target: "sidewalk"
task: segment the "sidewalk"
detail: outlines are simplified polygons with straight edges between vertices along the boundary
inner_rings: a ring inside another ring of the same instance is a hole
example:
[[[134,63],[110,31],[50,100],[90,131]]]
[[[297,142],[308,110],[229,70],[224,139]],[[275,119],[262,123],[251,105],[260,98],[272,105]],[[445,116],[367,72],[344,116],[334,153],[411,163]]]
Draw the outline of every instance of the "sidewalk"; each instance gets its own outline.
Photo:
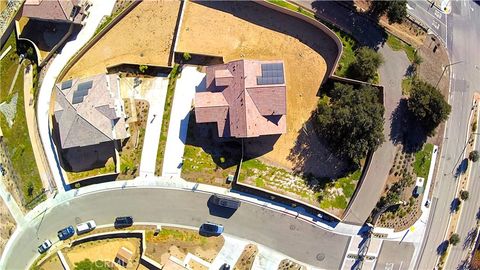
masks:
[[[169,158],[164,158],[162,173],[163,176],[171,176],[180,177],[183,160],[184,149],[187,137],[188,123],[193,101],[197,86],[200,84],[205,76],[205,74],[196,70],[196,67],[188,66],[182,70],[181,77],[177,79],[169,125],[167,139],[164,156]]]
[[[145,134],[144,145],[141,156],[139,174],[142,175],[153,175],[155,171],[157,152],[161,133],[162,123],[168,83],[168,78],[164,77],[156,78],[150,90],[146,93],[145,98],[149,103],[148,119]]]
[[[64,67],[75,53],[83,46],[87,43],[94,34],[104,16],[110,15],[116,0],[91,0],[93,3],[89,10],[89,15],[86,19],[86,23],[78,34],[75,39],[65,44],[65,46],[52,62],[47,71],[39,92],[37,103],[37,118],[41,140],[54,180],[59,191],[64,191],[66,187],[61,174],[58,159],[55,153],[55,146],[51,137],[49,121],[49,111],[52,91],[57,78]]]
[[[14,218],[18,228],[24,224],[25,223],[25,219],[23,213],[18,205],[5,186],[3,176],[2,177],[0,173],[0,197],[1,197],[8,208],[13,218]]]

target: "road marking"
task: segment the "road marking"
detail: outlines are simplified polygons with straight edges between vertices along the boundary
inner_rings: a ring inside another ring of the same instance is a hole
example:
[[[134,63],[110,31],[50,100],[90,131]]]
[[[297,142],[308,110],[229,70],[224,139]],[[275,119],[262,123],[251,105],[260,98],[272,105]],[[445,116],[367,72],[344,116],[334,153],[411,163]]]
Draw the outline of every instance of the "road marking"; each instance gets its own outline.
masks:
[[[442,17],[442,12],[441,14],[438,10],[434,10],[436,11],[434,12],[436,17],[439,19],[443,18]]]
[[[436,21],[432,21],[432,25],[438,30],[439,30],[440,24]]]
[[[430,13],[430,12],[423,8],[424,7],[419,6],[420,8],[421,9],[427,14],[434,19],[436,19],[436,17]],[[446,24],[442,22],[441,22],[441,24]]]

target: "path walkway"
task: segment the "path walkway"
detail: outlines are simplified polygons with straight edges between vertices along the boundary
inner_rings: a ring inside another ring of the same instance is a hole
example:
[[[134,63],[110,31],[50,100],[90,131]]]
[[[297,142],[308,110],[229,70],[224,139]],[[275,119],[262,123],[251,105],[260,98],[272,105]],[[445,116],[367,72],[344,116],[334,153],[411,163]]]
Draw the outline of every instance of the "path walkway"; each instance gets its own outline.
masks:
[[[60,166],[53,141],[50,134],[49,115],[49,111],[52,91],[57,78],[62,70],[75,53],[77,53],[87,42],[93,36],[103,17],[111,14],[116,0],[90,0],[94,4],[90,7],[88,16],[85,20],[86,23],[76,37],[71,41],[67,43],[52,62],[46,73],[38,95],[37,106],[37,120],[41,139],[52,174],[54,180],[56,184],[58,191],[64,191],[67,187],[63,180],[60,170]]]
[[[168,83],[168,78],[164,77],[159,77],[154,80],[151,88],[145,95],[146,100],[149,102],[149,109],[145,134],[144,145],[142,149],[140,168],[140,175],[153,175],[155,171],[157,153],[161,132],[164,109],[166,98]]]
[[[162,176],[171,176],[180,177],[185,144],[187,137],[188,123],[193,100],[197,86],[201,84],[206,74],[197,71],[196,67],[188,66],[182,70],[181,77],[177,79],[171,114],[170,119],[165,150],[165,156],[163,165],[162,172]]]
[[[17,78],[21,68],[23,68],[22,62],[24,61],[22,60],[19,65],[18,65],[14,76],[10,85],[9,92],[8,90],[8,95],[10,95],[11,94],[16,83]]]
[[[34,156],[43,186],[47,190],[53,191],[54,187],[50,187],[49,176],[47,173],[49,169],[45,159],[43,159],[42,154],[41,143],[38,136],[35,120],[35,109],[33,105],[34,96],[32,91],[33,87],[33,73],[32,68],[34,68],[30,65],[25,68],[24,75],[24,103],[26,122],[28,129],[30,141],[32,145]],[[47,196],[51,196],[53,193],[48,191]]]

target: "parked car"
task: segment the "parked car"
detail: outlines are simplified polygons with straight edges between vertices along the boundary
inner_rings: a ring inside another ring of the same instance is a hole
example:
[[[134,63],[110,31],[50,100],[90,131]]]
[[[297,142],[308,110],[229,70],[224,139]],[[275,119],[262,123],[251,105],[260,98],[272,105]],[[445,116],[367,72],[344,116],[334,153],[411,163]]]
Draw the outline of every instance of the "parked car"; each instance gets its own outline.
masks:
[[[230,265],[228,263],[224,263],[220,268],[220,270],[230,270]]]
[[[77,234],[81,234],[86,233],[90,231],[91,231],[96,228],[96,224],[93,219],[89,221],[85,222],[77,225]]]
[[[213,194],[212,202],[217,205],[233,209],[237,209],[240,207],[241,203],[238,199],[228,197],[215,194],[214,196]]]
[[[200,228],[200,232],[201,234],[212,235],[219,235],[223,233],[224,229],[223,225],[218,224],[210,222],[205,222],[207,223],[202,224]]]
[[[133,225],[133,218],[130,216],[126,216],[122,217],[118,217],[115,219],[114,226],[116,228],[124,228],[129,227]]]
[[[52,244],[52,242],[48,239],[44,241],[38,248],[38,252],[42,254],[46,252],[47,250],[51,248]]]
[[[57,232],[57,235],[60,240],[65,240],[71,237],[75,234],[75,230],[73,226],[69,226]]]
[[[429,208],[429,207],[431,203],[431,201],[427,199],[425,203],[425,207],[428,208]]]

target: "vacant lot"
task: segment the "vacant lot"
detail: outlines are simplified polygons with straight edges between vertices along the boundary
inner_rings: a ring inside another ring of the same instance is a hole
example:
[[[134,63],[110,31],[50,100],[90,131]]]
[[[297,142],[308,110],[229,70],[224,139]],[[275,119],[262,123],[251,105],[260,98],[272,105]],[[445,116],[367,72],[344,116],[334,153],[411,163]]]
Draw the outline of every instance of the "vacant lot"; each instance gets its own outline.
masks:
[[[292,17],[276,12],[252,2],[241,1],[237,2],[188,2],[185,12],[178,45],[178,51],[184,51],[188,52],[223,56],[225,61],[243,58],[264,60],[269,59],[282,59],[285,63],[287,90],[287,133],[281,136],[273,146],[273,150],[263,155],[262,159],[269,162],[287,169],[293,169],[305,161],[295,158],[288,158],[291,153],[302,130],[303,124],[308,120],[318,101],[317,92],[327,72],[331,68],[337,54],[337,50],[333,41],[324,33],[310,25]]]
[[[206,237],[199,235],[197,231],[175,228],[163,227],[159,234],[155,236],[153,230],[147,231],[145,237],[147,244],[146,255],[161,264],[166,264],[170,256],[174,256],[181,260],[185,258],[188,253],[190,253],[208,262],[212,262],[224,244],[224,239],[222,236],[216,237]]]
[[[3,250],[6,244],[16,227],[15,222],[3,200],[0,197],[0,221],[1,219],[0,228],[0,257],[3,252]]]
[[[143,1],[128,14],[91,48],[86,53],[66,74],[66,78],[83,77],[105,72],[107,67],[123,63],[140,64],[164,66],[168,65],[171,52],[175,26],[180,5],[180,1]]]

